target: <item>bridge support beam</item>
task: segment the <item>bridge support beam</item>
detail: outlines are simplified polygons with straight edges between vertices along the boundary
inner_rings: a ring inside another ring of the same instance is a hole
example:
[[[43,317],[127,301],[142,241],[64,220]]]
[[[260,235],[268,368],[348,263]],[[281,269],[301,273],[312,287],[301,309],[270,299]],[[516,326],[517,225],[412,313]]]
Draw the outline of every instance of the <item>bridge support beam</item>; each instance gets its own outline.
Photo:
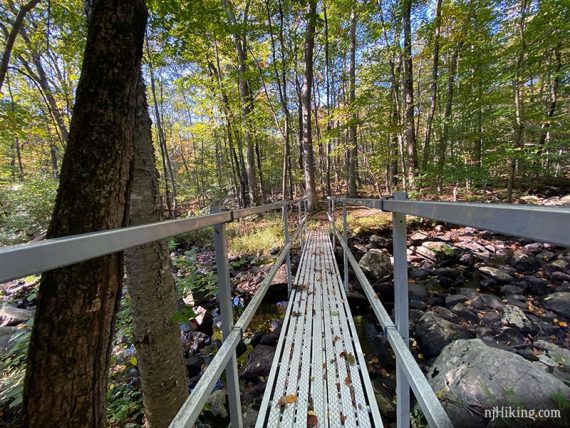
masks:
[[[216,264],[218,283],[219,288],[218,295],[218,300],[222,322],[222,329],[225,340],[231,332],[234,325],[232,304],[231,287],[229,272],[228,254],[227,247],[227,237],[225,223],[214,225],[214,236],[216,255]],[[243,419],[241,407],[238,372],[236,352],[234,350],[226,367],[226,378],[231,424],[231,428],[243,428]],[[217,212],[221,209],[216,208]]]
[[[399,333],[407,347],[409,347],[409,313],[408,290],[408,279],[406,225],[406,215],[399,213],[392,213],[393,229],[393,246],[394,268],[395,316],[395,323]],[[397,415],[397,428],[405,428],[409,427],[410,402],[410,387],[403,370],[401,362],[397,361],[396,373]],[[402,200],[407,199],[406,193],[402,192],[394,192],[394,200]]]
[[[342,212],[343,224],[343,237],[344,241],[348,243],[348,239],[347,237],[348,233],[347,216],[347,205],[346,200],[343,200]],[[345,249],[343,252],[343,258],[344,280],[344,286],[346,291],[348,291],[349,285],[348,259],[347,254]]]
[[[289,211],[289,203],[287,202],[282,209],[283,220],[284,236],[284,245],[286,246],[290,241],[288,221]],[[288,292],[288,296],[290,296],[292,287],[291,270],[291,263],[290,250],[288,250],[286,257],[287,278]]]

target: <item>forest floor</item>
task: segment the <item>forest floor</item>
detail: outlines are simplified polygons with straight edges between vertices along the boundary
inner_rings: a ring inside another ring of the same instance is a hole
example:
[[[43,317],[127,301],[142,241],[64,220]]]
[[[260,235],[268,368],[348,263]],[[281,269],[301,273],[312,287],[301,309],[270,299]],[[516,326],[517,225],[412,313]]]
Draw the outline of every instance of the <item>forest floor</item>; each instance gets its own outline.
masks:
[[[559,354],[570,347],[570,251],[547,244],[503,236],[484,231],[410,218],[408,230],[411,349],[420,365],[428,371],[447,344],[458,338],[481,338],[484,342],[538,364],[542,364],[570,387],[570,358],[558,368],[552,349]],[[221,344],[220,320],[216,303],[215,255],[209,233],[200,232],[180,237],[170,243],[182,313],[189,304],[193,307],[193,316],[180,326],[191,389]],[[14,426],[18,419],[28,338],[35,305],[38,277],[30,277],[0,285],[0,297],[4,302],[0,316],[1,379],[0,384],[1,426]],[[239,364],[246,421],[251,422],[255,417],[272,361],[287,301],[286,276],[283,268],[278,274],[264,302],[238,348]],[[239,316],[267,274],[283,240],[279,214],[233,223],[228,229],[230,240],[230,274],[233,288],[235,317]],[[118,318],[107,400],[110,426],[140,426],[143,421],[136,355],[130,323],[130,299],[125,290]],[[388,425],[394,422],[395,361],[388,345],[379,336],[380,330],[356,280],[351,276],[350,302],[382,413]],[[350,228],[350,244],[357,261],[369,253],[391,254],[391,218],[389,214],[365,208],[350,208],[348,217]],[[219,382],[200,419],[202,426],[219,426],[228,421],[223,382]],[[549,205],[570,204],[570,198],[563,188],[522,196],[516,202]],[[392,310],[393,298],[392,274],[388,271],[379,276],[371,268],[367,273],[374,288],[388,309]],[[310,227],[326,227],[326,214],[322,212],[312,216]],[[494,200],[490,193],[457,199]],[[299,256],[298,248],[294,250],[293,267],[295,271]],[[505,316],[505,307],[515,315],[515,321]],[[340,210],[336,210],[337,227],[341,229]],[[433,324],[444,326],[439,330],[429,329]]]

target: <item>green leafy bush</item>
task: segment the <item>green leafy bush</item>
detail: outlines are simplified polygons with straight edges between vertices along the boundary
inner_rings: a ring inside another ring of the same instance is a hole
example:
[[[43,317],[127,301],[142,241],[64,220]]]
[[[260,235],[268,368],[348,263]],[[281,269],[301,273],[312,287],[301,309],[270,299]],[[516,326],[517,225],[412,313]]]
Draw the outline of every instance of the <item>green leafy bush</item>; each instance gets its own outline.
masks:
[[[58,184],[56,179],[48,177],[40,177],[7,186],[0,186],[0,245],[12,245],[25,242],[46,232],[51,217]]]

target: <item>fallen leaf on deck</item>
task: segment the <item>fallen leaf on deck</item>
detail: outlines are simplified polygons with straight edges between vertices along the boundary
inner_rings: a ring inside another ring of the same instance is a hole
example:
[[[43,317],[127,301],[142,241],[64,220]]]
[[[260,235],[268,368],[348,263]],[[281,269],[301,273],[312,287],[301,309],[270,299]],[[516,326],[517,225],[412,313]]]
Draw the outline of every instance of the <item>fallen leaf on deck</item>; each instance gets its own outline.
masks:
[[[318,418],[315,412],[310,410],[307,414],[307,427],[316,427],[318,424]]]
[[[280,398],[278,401],[278,405],[282,408],[284,408],[287,404],[291,404],[297,401],[297,396],[294,394],[290,394]]]

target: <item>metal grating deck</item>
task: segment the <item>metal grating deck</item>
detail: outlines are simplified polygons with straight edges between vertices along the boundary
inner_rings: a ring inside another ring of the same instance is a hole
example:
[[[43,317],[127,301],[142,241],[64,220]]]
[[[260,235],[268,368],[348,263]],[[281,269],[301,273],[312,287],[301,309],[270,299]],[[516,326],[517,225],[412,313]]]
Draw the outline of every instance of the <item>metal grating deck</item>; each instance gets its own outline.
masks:
[[[325,427],[382,427],[382,423],[346,296],[333,253],[333,249],[327,231],[321,230],[311,232],[307,239],[293,287],[276,353],[255,427],[302,427],[306,426]]]

